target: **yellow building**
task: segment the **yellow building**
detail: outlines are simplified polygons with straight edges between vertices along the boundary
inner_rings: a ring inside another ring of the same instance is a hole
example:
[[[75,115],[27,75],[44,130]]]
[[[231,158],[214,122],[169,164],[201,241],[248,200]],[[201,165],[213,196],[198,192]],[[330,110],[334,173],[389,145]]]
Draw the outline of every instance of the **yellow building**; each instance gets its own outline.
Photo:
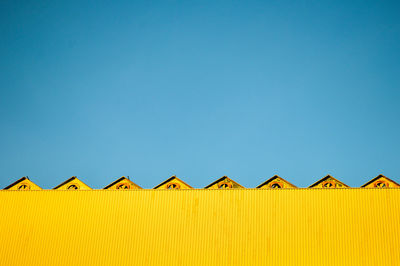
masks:
[[[284,179],[277,175],[274,175],[273,177],[264,182],[258,186],[256,187],[259,188],[274,188],[272,189],[281,188],[295,188],[297,187]]]
[[[244,187],[226,176],[221,177],[221,178],[206,186],[205,189],[227,189],[240,188],[244,188]]]
[[[118,190],[84,190],[74,193],[56,190],[28,191],[0,190],[0,210],[2,214],[0,221],[0,265],[41,265],[181,265],[326,265],[395,266],[400,265],[400,188],[379,189],[349,188],[345,189],[221,189],[163,190],[153,189],[125,190],[123,194]]]
[[[75,176],[73,176],[57,186],[52,189],[59,190],[91,190],[91,188],[80,180]]]
[[[103,188],[106,189],[115,189],[119,190],[132,189],[141,189],[141,187],[136,184],[129,179],[123,176],[123,177],[120,178],[111,183],[105,187]]]
[[[81,189],[85,186],[78,178],[71,178],[58,186],[59,190],[18,190],[23,184],[32,186],[28,179],[21,179],[0,191],[0,265],[32,266],[41,265],[156,265],[250,265],[287,265],[400,266],[400,189],[394,181],[380,175],[360,188],[350,188],[330,175],[315,183],[313,187],[329,188],[340,187],[344,189],[313,189],[303,188],[282,189],[246,189],[227,177],[219,179],[206,187],[218,189],[176,189],[190,186],[174,176],[152,189],[128,189],[123,185],[132,184],[122,177],[100,190],[81,190],[77,193],[65,191],[73,185]],[[283,188],[286,184],[282,178],[275,176],[258,187],[269,188],[276,182]],[[383,186],[376,182],[390,182]]]

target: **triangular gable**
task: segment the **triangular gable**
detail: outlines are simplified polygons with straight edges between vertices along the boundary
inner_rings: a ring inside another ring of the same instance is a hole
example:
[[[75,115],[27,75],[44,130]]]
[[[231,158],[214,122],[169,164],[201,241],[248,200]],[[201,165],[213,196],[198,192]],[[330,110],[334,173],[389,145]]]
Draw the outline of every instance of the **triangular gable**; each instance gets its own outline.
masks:
[[[127,178],[123,176],[105,187],[103,188],[106,189],[115,189],[119,190],[134,189],[140,189],[142,188]]]
[[[284,179],[277,175],[274,175],[274,176],[258,186],[256,187],[259,188],[295,188],[297,187]]]
[[[223,177],[206,186],[205,188],[208,189],[225,189],[240,188],[244,188],[244,187],[226,176],[223,176]]]
[[[400,187],[400,184],[399,184],[385,176],[380,174],[381,175],[379,175],[371,180],[365,184],[360,187],[371,188],[385,188]]]
[[[5,190],[41,190],[43,189],[31,181],[28,177],[23,177],[8,186],[3,189]]]
[[[175,176],[173,176],[171,177],[160,184],[154,187],[153,189],[190,189],[194,188],[192,187],[186,183]]]
[[[75,176],[73,176],[59,185],[53,188],[53,189],[58,190],[91,190],[91,188],[80,180]]]
[[[311,188],[343,188],[350,187],[333,177],[329,175],[328,175],[323,178],[319,180],[310,186],[308,187]]]

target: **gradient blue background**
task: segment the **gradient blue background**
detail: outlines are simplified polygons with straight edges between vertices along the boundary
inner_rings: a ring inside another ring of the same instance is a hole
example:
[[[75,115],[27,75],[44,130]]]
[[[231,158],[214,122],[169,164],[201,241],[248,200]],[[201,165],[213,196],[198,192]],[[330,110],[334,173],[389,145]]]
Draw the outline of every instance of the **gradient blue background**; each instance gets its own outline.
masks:
[[[327,174],[331,174],[351,186],[360,186],[380,173],[400,182],[400,106],[400,7],[397,1],[119,1],[75,1],[3,1],[0,5],[0,142],[0,186],[5,186],[26,175],[43,188],[52,188],[75,174],[93,188],[102,188],[120,176],[127,175],[135,182],[145,188],[151,188],[174,174],[193,186],[201,188],[226,174],[246,187],[254,187],[273,175],[278,174],[298,186],[306,187]]]

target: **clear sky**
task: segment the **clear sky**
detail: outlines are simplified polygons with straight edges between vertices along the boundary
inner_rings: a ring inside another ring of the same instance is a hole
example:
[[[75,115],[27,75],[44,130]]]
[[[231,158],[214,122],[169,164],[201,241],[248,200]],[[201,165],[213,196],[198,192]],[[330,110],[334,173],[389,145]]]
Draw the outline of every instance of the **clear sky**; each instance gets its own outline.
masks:
[[[125,174],[143,188],[151,188],[175,174],[194,187],[201,188],[226,174],[245,187],[254,187],[276,174],[301,187],[306,187],[329,173],[350,186],[360,186],[380,173],[400,182],[400,6],[398,1],[214,1],[3,1],[0,6],[0,187],[5,186],[26,175],[41,187],[50,189],[75,174],[93,188],[101,188]]]

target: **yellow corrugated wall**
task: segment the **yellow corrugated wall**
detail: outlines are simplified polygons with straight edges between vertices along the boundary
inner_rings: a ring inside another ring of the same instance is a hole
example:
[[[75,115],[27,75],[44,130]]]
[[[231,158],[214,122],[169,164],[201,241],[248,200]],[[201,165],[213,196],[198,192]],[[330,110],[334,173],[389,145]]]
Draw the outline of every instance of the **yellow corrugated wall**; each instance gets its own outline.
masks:
[[[6,265],[375,265],[400,265],[400,189],[297,189],[265,190],[259,189],[197,190],[129,190],[122,191],[104,190],[82,191],[0,191],[0,265]]]

